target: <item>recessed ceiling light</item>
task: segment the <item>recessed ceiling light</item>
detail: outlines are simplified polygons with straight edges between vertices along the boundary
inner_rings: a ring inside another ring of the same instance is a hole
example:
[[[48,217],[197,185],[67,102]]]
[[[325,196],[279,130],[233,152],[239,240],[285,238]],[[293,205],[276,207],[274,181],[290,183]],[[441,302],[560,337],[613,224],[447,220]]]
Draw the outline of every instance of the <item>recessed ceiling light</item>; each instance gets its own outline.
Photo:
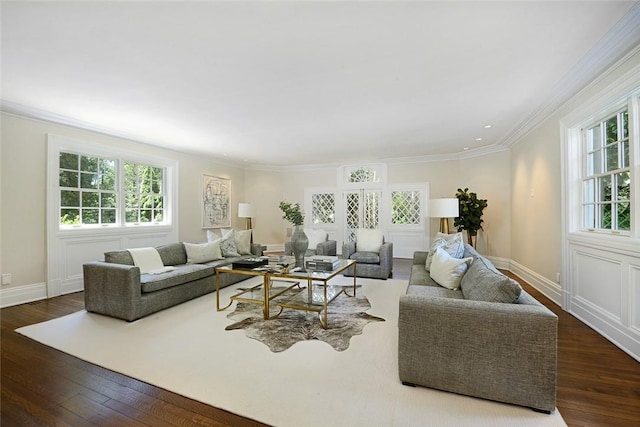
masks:
[[[482,139],[483,138],[479,137],[474,140],[478,141],[482,141]]]
[[[491,128],[493,126],[489,124],[487,125],[485,125],[484,128],[487,129]]]
[[[464,151],[469,150],[469,147],[464,147],[463,149]]]

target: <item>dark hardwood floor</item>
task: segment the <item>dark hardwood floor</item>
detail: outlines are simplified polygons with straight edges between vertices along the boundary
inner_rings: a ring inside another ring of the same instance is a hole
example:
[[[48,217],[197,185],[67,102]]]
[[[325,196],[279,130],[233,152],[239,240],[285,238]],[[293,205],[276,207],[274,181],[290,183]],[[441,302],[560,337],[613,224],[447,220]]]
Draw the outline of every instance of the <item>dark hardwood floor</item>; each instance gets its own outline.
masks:
[[[83,309],[83,292],[0,310],[1,324],[1,414],[0,423],[3,427],[16,426],[250,426],[258,426],[262,424],[198,402],[88,363],[33,341],[14,332],[15,328],[52,319]],[[640,426],[640,364],[594,331],[561,309],[530,286],[516,278],[524,285],[525,289],[559,316],[558,359],[558,409],[569,426]],[[412,261],[396,259],[394,263],[394,278],[407,279]]]

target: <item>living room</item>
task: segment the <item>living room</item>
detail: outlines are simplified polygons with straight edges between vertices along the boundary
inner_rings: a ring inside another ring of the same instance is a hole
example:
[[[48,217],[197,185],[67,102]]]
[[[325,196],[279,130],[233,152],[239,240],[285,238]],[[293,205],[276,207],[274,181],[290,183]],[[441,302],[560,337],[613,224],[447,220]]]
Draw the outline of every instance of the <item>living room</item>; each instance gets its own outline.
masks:
[[[596,2],[585,16],[607,16],[608,22],[588,48],[567,53],[575,58],[537,98],[521,99],[518,119],[505,124],[498,116],[484,118],[470,135],[455,136],[449,151],[417,151],[414,146],[429,146],[427,138],[413,146],[420,155],[396,155],[394,139],[373,139],[351,134],[340,138],[334,151],[307,155],[308,161],[287,161],[290,155],[309,152],[318,141],[295,140],[285,149],[273,143],[244,146],[244,134],[237,129],[237,141],[222,132],[203,139],[225,141],[216,152],[206,154],[186,145],[189,137],[201,138],[197,130],[189,129],[190,118],[186,118],[170,95],[157,101],[175,110],[175,115],[154,117],[154,112],[127,111],[127,99],[146,95],[123,90],[119,104],[97,102],[107,95],[80,88],[71,102],[75,109],[55,110],[54,98],[21,91],[29,80],[45,94],[47,72],[17,76],[23,69],[11,67],[25,42],[32,50],[39,44],[24,37],[27,30],[45,38],[27,23],[41,12],[3,3],[3,73],[1,173],[0,261],[3,283],[0,294],[3,307],[35,301],[81,290],[82,263],[99,258],[106,249],[127,247],[133,240],[152,245],[176,241],[205,242],[207,232],[202,226],[202,175],[226,178],[231,184],[231,227],[244,229],[246,220],[238,217],[237,203],[250,202],[253,208],[253,240],[277,251],[289,237],[278,203],[284,199],[308,206],[306,196],[315,189],[340,189],[339,172],[346,166],[383,166],[388,186],[423,185],[427,199],[453,197],[457,188],[468,187],[490,202],[476,247],[499,267],[512,272],[640,361],[640,228],[640,203],[632,197],[632,224],[629,230],[614,230],[606,235],[590,232],[576,217],[580,190],[574,191],[572,130],[581,127],[587,119],[623,99],[630,99],[629,122],[638,124],[637,102],[640,64],[638,4],[617,1],[611,8]],[[83,246],[67,231],[52,230],[51,182],[57,172],[48,141],[52,135],[71,143],[135,158],[154,159],[174,167],[170,224],[155,229],[99,231],[97,239],[79,229]],[[120,128],[96,114],[92,117],[79,114],[94,107],[102,108],[103,118],[117,116],[121,108],[128,120],[147,124],[140,127]],[[421,248],[427,248],[438,229],[438,220],[425,214]],[[631,168],[635,187],[640,186],[640,151],[637,138],[632,144]],[[46,61],[38,64],[40,71],[50,65],[51,81],[66,70],[43,51]],[[272,163],[257,158],[245,159],[241,153],[265,148],[274,155]],[[372,127],[379,118],[375,115],[362,118],[351,111],[355,127]],[[462,75],[471,83],[454,96],[459,104],[467,103],[474,75]],[[349,139],[365,146],[348,152]],[[250,80],[253,70],[242,70],[241,79]],[[437,127],[441,119],[429,117],[429,127]],[[272,107],[265,99],[255,103],[267,110]],[[485,98],[479,103],[499,103],[499,98]],[[54,2],[43,9],[56,15]],[[182,85],[175,82],[175,87],[158,91],[171,93]],[[339,225],[329,231],[339,240]],[[603,275],[608,278],[606,290],[600,287]],[[409,130],[394,137],[410,139]],[[373,98],[362,98],[375,107]],[[375,158],[370,152],[387,153]],[[217,111],[225,117],[224,105]],[[47,30],[55,33],[55,23]],[[631,137],[638,137],[637,126]],[[276,91],[268,93],[273,101]]]

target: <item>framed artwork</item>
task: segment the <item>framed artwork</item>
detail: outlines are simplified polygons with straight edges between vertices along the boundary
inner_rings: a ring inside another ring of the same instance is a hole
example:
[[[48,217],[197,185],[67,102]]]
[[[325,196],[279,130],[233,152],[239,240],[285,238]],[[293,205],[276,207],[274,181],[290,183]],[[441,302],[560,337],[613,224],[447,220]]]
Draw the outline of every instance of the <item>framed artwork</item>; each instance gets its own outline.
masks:
[[[231,215],[230,211],[231,201],[231,180],[214,176],[203,174],[202,199],[202,205],[201,209],[202,215],[202,228],[227,228],[231,227]]]

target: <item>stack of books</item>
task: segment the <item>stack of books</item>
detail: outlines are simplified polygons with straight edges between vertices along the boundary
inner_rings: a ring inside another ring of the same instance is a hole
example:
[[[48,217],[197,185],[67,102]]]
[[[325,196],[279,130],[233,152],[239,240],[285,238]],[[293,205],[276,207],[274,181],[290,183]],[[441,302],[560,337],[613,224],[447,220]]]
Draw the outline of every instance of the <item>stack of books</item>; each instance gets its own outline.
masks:
[[[306,270],[320,271],[325,272],[330,272],[337,268],[340,262],[338,256],[313,256],[309,257],[305,257],[305,266]]]

